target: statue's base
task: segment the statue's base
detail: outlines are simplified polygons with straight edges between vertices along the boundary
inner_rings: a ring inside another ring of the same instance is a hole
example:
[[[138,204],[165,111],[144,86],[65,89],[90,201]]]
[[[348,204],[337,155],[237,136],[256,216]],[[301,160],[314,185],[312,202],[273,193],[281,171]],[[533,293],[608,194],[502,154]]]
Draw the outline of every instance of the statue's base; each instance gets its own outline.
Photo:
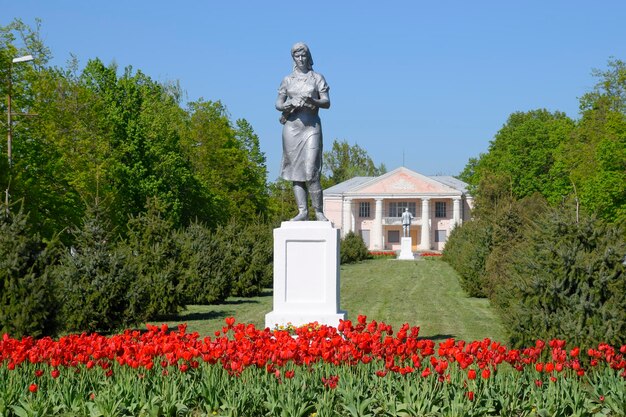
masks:
[[[339,270],[339,230],[332,227],[331,222],[311,221],[298,221],[296,222],[282,222],[281,227],[274,230],[274,264],[273,311],[265,315],[265,326],[271,329],[290,326],[299,326],[314,322],[321,324],[337,327],[340,319],[345,319],[346,312],[339,310],[339,293],[340,289]]]
[[[400,253],[397,259],[402,260],[413,260],[415,259],[414,255],[412,251],[412,238],[410,237],[402,237],[401,240],[401,248]]]

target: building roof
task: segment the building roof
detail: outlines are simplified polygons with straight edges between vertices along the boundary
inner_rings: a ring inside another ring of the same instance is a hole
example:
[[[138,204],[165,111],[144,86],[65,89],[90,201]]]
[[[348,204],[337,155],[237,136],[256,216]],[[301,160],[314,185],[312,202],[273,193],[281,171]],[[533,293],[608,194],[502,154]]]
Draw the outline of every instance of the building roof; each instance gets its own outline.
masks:
[[[468,193],[468,189],[467,191],[468,184],[452,176],[430,176],[430,178],[437,181],[456,189],[461,191],[466,194]]]
[[[350,179],[335,185],[324,190],[324,195],[337,194],[342,194],[349,191],[375,178],[371,176],[368,177],[364,176],[354,177]]]
[[[369,176],[363,176],[355,177],[335,185],[324,190],[324,195],[329,196],[333,195],[340,196],[346,193],[355,192],[381,180],[385,178],[393,176],[397,173],[403,173],[417,177],[421,177],[427,181],[433,181],[438,184],[448,187],[464,194],[468,194],[467,190],[468,184],[452,176],[426,176],[403,167],[401,167],[377,177]]]

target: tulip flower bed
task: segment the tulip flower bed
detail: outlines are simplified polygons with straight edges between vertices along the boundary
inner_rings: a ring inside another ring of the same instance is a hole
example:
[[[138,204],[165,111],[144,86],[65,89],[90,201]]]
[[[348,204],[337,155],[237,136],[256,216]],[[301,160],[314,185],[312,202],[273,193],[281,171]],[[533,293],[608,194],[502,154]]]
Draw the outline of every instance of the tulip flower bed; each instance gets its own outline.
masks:
[[[424,252],[419,254],[421,255],[419,256],[426,258],[437,258],[442,256],[442,254],[441,253],[431,252]]]
[[[387,250],[385,251],[370,251],[369,253],[372,258],[377,259],[389,259],[393,258],[395,259],[398,255],[396,251],[393,251]]]
[[[223,329],[211,337],[200,338],[196,333],[187,333],[184,324],[175,332],[163,327],[148,326],[146,332],[130,331],[108,337],[95,334],[73,335],[54,340],[48,338],[15,340],[6,335],[0,341],[0,416],[70,415],[113,416],[159,415],[280,416],[562,416],[626,416],[626,346],[614,347],[604,344],[591,348],[567,347],[563,340],[541,341],[526,349],[511,349],[491,340],[467,342],[450,339],[440,343],[418,338],[419,328],[403,325],[395,334],[389,325],[359,317],[357,322],[343,321],[338,328],[310,325],[288,331],[256,328],[252,325],[237,324],[229,317]]]

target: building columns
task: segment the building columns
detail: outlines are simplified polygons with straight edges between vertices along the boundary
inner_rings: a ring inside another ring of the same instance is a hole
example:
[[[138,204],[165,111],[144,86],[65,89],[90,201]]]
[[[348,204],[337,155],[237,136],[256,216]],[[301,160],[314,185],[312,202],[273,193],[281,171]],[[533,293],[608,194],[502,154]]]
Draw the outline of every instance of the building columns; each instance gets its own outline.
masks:
[[[346,198],[343,202],[342,225],[343,237],[345,237],[349,232],[354,231],[353,221],[352,204],[352,198]]]
[[[430,238],[430,212],[429,208],[430,204],[430,198],[422,198],[421,234],[421,239],[419,249],[426,251],[430,250],[431,245]]]
[[[453,201],[453,223],[451,229],[452,229],[457,226],[460,226],[462,221],[461,218],[461,209],[460,211],[461,199],[459,198],[454,198]]]
[[[373,241],[373,249],[379,250],[383,250],[383,227],[382,223],[383,215],[383,201],[380,197],[375,200],[375,214],[373,226],[373,231],[372,235]]]

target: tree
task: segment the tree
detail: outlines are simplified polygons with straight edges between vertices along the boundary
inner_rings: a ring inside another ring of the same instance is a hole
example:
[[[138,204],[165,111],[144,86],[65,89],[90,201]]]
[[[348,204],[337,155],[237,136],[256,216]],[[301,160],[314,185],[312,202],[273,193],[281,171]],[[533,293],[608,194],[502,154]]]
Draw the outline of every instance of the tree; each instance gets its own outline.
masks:
[[[562,144],[567,141],[575,126],[574,122],[563,113],[559,112],[550,113],[546,110],[533,110],[535,111],[513,113],[491,142],[487,153],[481,154],[478,160],[470,160],[460,178],[472,185],[477,199],[482,191],[481,182],[488,177],[507,186],[511,196],[518,199],[538,192],[545,196],[552,203],[559,202],[570,193],[571,187],[560,165],[555,165],[556,155]]]
[[[142,211],[147,198],[156,197],[169,206],[167,216],[176,226],[188,223],[196,217],[210,222],[219,212],[216,197],[202,184],[182,151],[181,142],[186,131],[185,114],[176,101],[177,95],[169,89],[155,82],[139,71],[134,73],[131,67],[126,68],[123,75],[118,79],[115,66],[106,67],[98,60],[90,60],[81,76],[81,81],[86,87],[95,92],[103,104],[103,114],[100,120],[109,134],[109,155],[112,160],[106,173],[106,181],[114,191],[111,212],[114,216],[114,224],[122,226],[129,215],[136,215]]]
[[[606,106],[611,110],[619,113],[626,114],[626,63],[618,59],[610,59],[607,64],[608,68],[606,70],[596,69],[592,69],[592,75],[599,79],[593,90],[583,95],[580,100],[580,107],[583,112],[594,109],[603,101]]]
[[[297,210],[297,205],[292,186],[292,182],[279,178],[274,182],[273,182],[268,185],[269,195],[269,210],[271,223],[278,225],[282,221],[284,221],[293,217]]]
[[[128,291],[130,299],[129,315],[139,322],[157,318],[177,313],[179,308],[183,306],[183,294],[182,290],[183,270],[180,253],[181,249],[178,244],[172,222],[165,214],[170,208],[157,198],[151,198],[146,201],[146,210],[128,221],[128,238],[121,246],[126,258],[126,263],[135,277]]]
[[[12,112],[18,113],[13,120],[13,144],[12,167],[8,166],[6,148],[2,146],[2,153],[0,159],[0,186],[3,192],[8,191],[13,201],[21,200],[25,211],[28,215],[29,226],[41,233],[44,238],[50,238],[61,229],[59,219],[67,219],[71,212],[63,203],[65,187],[63,181],[50,168],[54,166],[55,149],[38,134],[41,119],[38,106],[41,102],[38,86],[42,77],[48,75],[45,66],[50,57],[50,53],[41,40],[39,33],[40,21],[33,30],[21,21],[17,19],[8,25],[0,28],[0,79],[8,80],[11,65],[11,80]],[[33,63],[11,64],[13,58],[31,53],[34,57]],[[7,95],[8,82],[1,82],[0,91],[3,96]],[[1,101],[0,108],[3,114],[7,114],[6,101]],[[30,118],[23,114],[38,114]],[[18,49],[14,43],[24,45]],[[44,181],[48,182],[47,186],[41,185]],[[2,131],[6,133],[4,124]],[[73,199],[71,193],[67,197]]]
[[[507,286],[511,298],[516,300],[507,310],[504,318],[511,333],[512,342],[516,345],[526,345],[537,339],[560,338],[577,345],[592,345],[604,342],[614,345],[620,345],[626,343],[626,266],[623,261],[626,250],[625,228],[606,223],[591,216],[583,215],[577,220],[574,209],[570,206],[551,210],[536,219],[535,227],[529,230],[522,244],[514,250],[510,267],[510,279]]]
[[[74,231],[73,245],[64,250],[60,263],[54,270],[55,280],[59,290],[60,312],[60,321],[64,330],[74,332],[112,331],[135,322],[134,318],[130,311],[131,302],[129,289],[135,276],[128,266],[126,256],[116,247],[109,224],[103,210],[103,206],[97,202],[88,207],[81,228]]]
[[[181,285],[182,302],[186,305],[191,304],[214,304],[222,302],[230,295],[233,282],[232,272],[233,262],[237,255],[231,248],[233,236],[225,236],[220,233],[223,227],[219,226],[214,232],[197,221],[176,232],[177,243],[180,248],[182,261],[181,270],[182,274]]]
[[[386,173],[386,167],[381,163],[377,168],[365,149],[361,148],[358,144],[353,145],[349,145],[347,141],[340,141],[334,140],[330,151],[323,152],[323,187],[326,188],[357,176],[378,176]]]
[[[601,78],[593,90],[581,98],[582,117],[570,141],[561,148],[559,162],[568,172],[568,178],[575,189],[575,196],[580,205],[581,209],[589,213],[596,213],[599,217],[612,222],[626,222],[626,146],[626,63],[618,60],[609,61],[609,69],[605,71],[594,70],[593,74]]]
[[[247,121],[239,119],[233,127],[225,107],[219,102],[200,100],[189,104],[189,130],[184,140],[184,151],[203,185],[215,198],[220,210],[215,215],[222,224],[235,215],[243,217],[266,213],[268,201],[266,178],[265,156],[260,150],[258,138]]]
[[[27,227],[27,217],[21,209],[14,205],[9,212],[4,205],[0,203],[0,333],[9,333],[12,337],[52,335],[58,326],[56,290],[51,274],[51,266],[56,261],[58,245],[54,241],[46,243],[36,234],[32,234]]]

